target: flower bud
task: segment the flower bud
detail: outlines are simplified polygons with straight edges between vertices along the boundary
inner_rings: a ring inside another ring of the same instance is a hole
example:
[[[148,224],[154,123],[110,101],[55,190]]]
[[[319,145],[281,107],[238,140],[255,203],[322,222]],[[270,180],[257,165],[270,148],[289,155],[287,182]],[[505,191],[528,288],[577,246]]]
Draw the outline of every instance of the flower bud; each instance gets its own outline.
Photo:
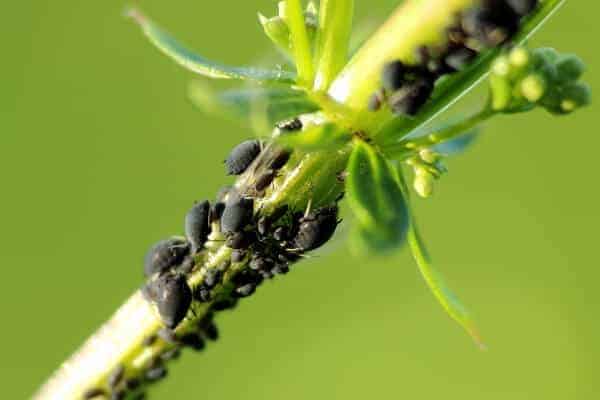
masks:
[[[289,52],[291,48],[290,35],[289,27],[285,21],[280,15],[272,18],[268,18],[259,13],[258,16],[261,24],[266,34],[277,47],[285,53]]]
[[[562,92],[563,98],[560,105],[562,110],[566,113],[571,112],[578,108],[588,105],[591,101],[591,91],[590,87],[586,84],[582,82],[574,82],[564,87]]]
[[[415,169],[415,178],[413,183],[413,187],[415,191],[420,197],[425,198],[430,197],[433,193],[433,185],[434,177],[426,170],[422,168]]]
[[[524,98],[533,103],[538,102],[544,95],[546,88],[546,84],[542,76],[537,74],[530,74],[521,81],[520,86],[520,91]]]
[[[571,54],[567,54],[562,56],[557,60],[556,65],[558,76],[561,82],[570,82],[578,80],[581,76],[585,70],[585,66],[582,60],[578,57]]]

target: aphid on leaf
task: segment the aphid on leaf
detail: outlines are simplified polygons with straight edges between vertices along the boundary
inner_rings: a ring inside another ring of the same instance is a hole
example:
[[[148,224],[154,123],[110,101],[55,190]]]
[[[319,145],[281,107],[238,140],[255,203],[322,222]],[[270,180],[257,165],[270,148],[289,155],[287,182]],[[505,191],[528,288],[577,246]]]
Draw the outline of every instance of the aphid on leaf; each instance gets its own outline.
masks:
[[[162,361],[168,361],[173,360],[179,358],[181,352],[179,348],[177,347],[166,351],[159,356]]]
[[[197,286],[195,290],[194,289],[193,297],[198,301],[202,303],[204,303],[208,302],[212,300],[212,295],[209,288],[207,287],[203,284]]]
[[[428,79],[422,78],[406,84],[400,89],[391,95],[389,99],[389,105],[393,112],[398,115],[407,115],[412,116],[418,113],[420,109],[428,100],[433,90],[433,84]]]
[[[124,400],[126,396],[127,392],[123,389],[119,389],[121,390],[116,390],[111,393],[111,395],[110,399],[113,400]]]
[[[256,241],[256,235],[252,232],[247,232],[243,231],[241,232],[236,232],[229,234],[226,240],[226,246],[230,248],[238,250],[241,249],[246,249]]]
[[[140,386],[141,383],[139,379],[135,378],[129,378],[125,383],[125,388],[126,386],[127,390],[132,391],[137,390]]]
[[[262,143],[258,140],[247,140],[234,147],[227,158],[224,162],[226,166],[226,171],[228,175],[239,175],[243,173],[257,157],[261,153]]]
[[[255,182],[254,187],[257,192],[261,192],[265,190],[269,186],[270,186],[274,179],[277,175],[277,172],[273,170],[266,170],[260,175],[258,177]]]
[[[200,324],[200,328],[204,334],[206,338],[212,341],[216,341],[218,339],[219,335],[218,329],[216,325],[213,321],[209,321],[211,322],[204,322]]]
[[[158,310],[162,320],[166,327],[173,329],[181,322],[188,312],[192,298],[192,293],[184,275],[178,274],[173,275],[163,275],[158,278],[156,282],[156,302]]]
[[[527,15],[533,11],[539,4],[539,0],[506,0],[507,2],[512,8],[515,12],[521,16]]]
[[[299,224],[297,232],[293,240],[293,245],[295,249],[302,251],[308,251],[316,249],[326,243],[333,235],[339,222],[337,218],[338,210],[337,206],[323,207],[307,214],[299,219]]]
[[[476,51],[466,47],[460,47],[450,51],[444,58],[444,63],[456,71],[460,71],[464,69],[468,64],[476,58],[478,53]]]
[[[295,118],[290,120],[289,120],[278,123],[276,126],[280,131],[284,131],[288,132],[301,130],[303,128],[303,124],[299,118]]]
[[[496,46],[504,42],[513,34],[517,31],[520,17],[516,13],[504,0],[482,0],[481,4],[466,12],[462,20],[462,27],[466,33],[488,46]]]
[[[385,101],[385,93],[382,89],[378,89],[380,90],[375,91],[369,98],[367,107],[369,111],[374,112],[379,110]]]
[[[215,268],[211,268],[213,269],[207,269],[205,273],[203,283],[206,287],[210,289],[214,287],[221,282],[222,275],[221,271]]]
[[[255,292],[257,286],[253,283],[247,283],[235,289],[233,293],[236,297],[242,298],[247,297],[251,295]]]
[[[190,333],[185,335],[181,338],[181,342],[186,346],[191,348],[197,351],[202,351],[205,347],[205,343],[204,341],[198,334],[194,333]]]
[[[275,274],[280,275],[287,274],[289,271],[289,266],[286,264],[278,264],[273,268],[272,267],[271,272]]]
[[[253,199],[241,197],[239,194],[235,194],[231,193],[227,201],[225,208],[221,217],[221,230],[225,235],[232,233],[241,231],[246,226],[252,222],[254,206]]]
[[[161,241],[152,246],[146,254],[144,261],[144,271],[146,278],[157,273],[162,273],[182,263],[182,262],[189,253],[190,249],[189,245],[185,240],[174,238]]]
[[[155,382],[164,378],[167,376],[167,370],[164,365],[163,365],[159,363],[149,368],[144,375],[146,380],[150,382]]]
[[[231,262],[235,263],[239,263],[243,261],[245,259],[247,252],[243,249],[235,249],[231,254]]]

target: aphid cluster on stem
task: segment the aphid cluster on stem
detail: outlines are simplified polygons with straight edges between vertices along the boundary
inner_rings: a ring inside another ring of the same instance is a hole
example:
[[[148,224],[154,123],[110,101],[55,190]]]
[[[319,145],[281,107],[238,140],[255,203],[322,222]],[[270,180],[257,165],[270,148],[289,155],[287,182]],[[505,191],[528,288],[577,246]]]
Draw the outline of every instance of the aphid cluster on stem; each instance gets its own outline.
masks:
[[[368,110],[377,111],[386,103],[395,115],[408,116],[415,116],[432,95],[436,81],[442,76],[462,70],[472,62],[482,50],[506,43],[516,33],[523,18],[533,11],[539,3],[537,0],[482,0],[479,4],[457,17],[455,22],[446,29],[446,42],[441,46],[423,46],[417,49],[414,63],[407,63],[399,60],[391,61],[384,66],[381,77],[382,87],[371,96],[368,102]]]

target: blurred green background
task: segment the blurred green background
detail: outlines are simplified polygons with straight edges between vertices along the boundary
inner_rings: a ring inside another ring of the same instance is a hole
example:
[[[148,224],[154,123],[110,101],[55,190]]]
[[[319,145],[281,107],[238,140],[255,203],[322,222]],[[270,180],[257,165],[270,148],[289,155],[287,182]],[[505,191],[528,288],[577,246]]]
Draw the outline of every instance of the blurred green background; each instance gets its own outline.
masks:
[[[425,287],[407,251],[388,259],[359,260],[349,256],[341,239],[315,259],[299,264],[290,276],[267,284],[234,312],[219,317],[222,339],[202,355],[187,354],[171,368],[172,377],[156,388],[154,399],[214,398],[219,399],[395,398],[418,399],[592,399],[599,392],[596,363],[600,355],[597,287],[600,276],[596,247],[600,190],[595,182],[599,140],[595,105],[568,118],[554,118],[542,112],[491,121],[482,139],[466,154],[449,161],[450,174],[442,180],[433,199],[417,203],[420,221],[438,266],[474,313],[490,349],[482,354],[445,314]],[[3,4],[0,115],[0,169],[2,188],[0,215],[2,286],[0,293],[2,399],[28,398],[50,373],[100,325],[141,282],[141,257],[149,245],[162,237],[181,232],[183,215],[195,199],[212,196],[226,181],[220,161],[235,143],[252,134],[249,130],[196,112],[184,97],[189,76],[147,44],[137,29],[121,17],[123,1],[30,1]],[[228,1],[143,1],[143,8],[176,35],[213,58],[232,63],[250,63],[264,58],[269,48],[257,22],[256,11],[272,14],[276,0]],[[600,83],[598,45],[600,3],[571,0],[532,42],[579,53],[590,67],[586,78],[595,88]],[[357,15],[363,17],[387,15],[397,0],[357,0]]]

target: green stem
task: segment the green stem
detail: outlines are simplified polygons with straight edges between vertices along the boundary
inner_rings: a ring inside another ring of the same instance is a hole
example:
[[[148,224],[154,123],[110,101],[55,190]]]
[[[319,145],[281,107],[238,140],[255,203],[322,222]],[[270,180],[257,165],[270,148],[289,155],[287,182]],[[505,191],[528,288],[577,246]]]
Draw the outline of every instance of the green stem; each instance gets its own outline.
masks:
[[[314,77],[312,54],[311,47],[305,21],[304,13],[301,4],[301,0],[285,0],[286,14],[286,19],[290,29],[291,41],[294,58],[296,64],[299,84],[306,87],[311,87]]]
[[[321,92],[326,91],[333,80],[343,67],[347,59],[354,8],[354,0],[321,0],[319,16],[319,25],[317,39],[316,59],[318,64],[316,74],[314,87],[315,91]]]

